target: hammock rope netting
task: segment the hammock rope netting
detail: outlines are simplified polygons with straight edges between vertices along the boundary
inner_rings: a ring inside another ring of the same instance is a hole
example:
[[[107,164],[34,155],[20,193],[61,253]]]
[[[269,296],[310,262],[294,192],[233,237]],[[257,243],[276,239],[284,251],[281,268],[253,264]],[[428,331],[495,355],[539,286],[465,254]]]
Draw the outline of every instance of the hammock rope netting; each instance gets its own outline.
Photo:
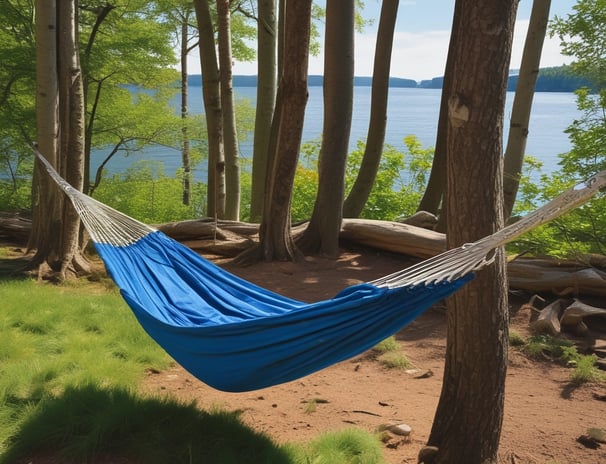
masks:
[[[120,289],[122,295],[147,333],[183,367],[203,382],[217,389],[232,392],[248,391],[291,381],[362,353],[398,331],[434,304],[455,292],[473,278],[474,272],[488,265],[494,258],[494,249],[584,203],[606,185],[606,170],[571,189],[517,222],[489,236],[443,253],[398,272],[370,282],[349,287],[330,299],[314,303],[306,303],[274,293],[231,274],[156,229],[134,219],[76,190],[63,180],[44,157],[36,153],[45,169],[71,200],[104,263],[108,273]]]

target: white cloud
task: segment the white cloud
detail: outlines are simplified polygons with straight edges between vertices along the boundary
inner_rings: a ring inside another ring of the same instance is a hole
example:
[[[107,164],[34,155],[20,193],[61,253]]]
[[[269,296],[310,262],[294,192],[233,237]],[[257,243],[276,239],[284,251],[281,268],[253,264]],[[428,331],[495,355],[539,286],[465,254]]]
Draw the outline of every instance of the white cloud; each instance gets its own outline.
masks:
[[[410,78],[418,81],[443,75],[450,35],[450,30],[435,30],[415,33],[407,32],[396,32],[394,36],[394,44],[392,54],[391,73],[392,77]],[[355,72],[356,76],[371,76],[373,67],[375,42],[375,34],[357,34],[355,38],[356,55]],[[541,67],[557,66],[570,63],[570,58],[560,55],[558,39],[546,37],[542,54]],[[516,24],[514,35],[514,43],[512,51],[511,68],[516,70],[520,65],[526,33],[528,25],[528,20],[518,20]],[[256,63],[235,63],[234,74],[247,75],[257,74]],[[309,74],[323,74],[323,54],[316,57],[310,56],[309,63]],[[199,65],[196,69],[197,60],[193,59],[191,65],[192,73],[199,73]]]

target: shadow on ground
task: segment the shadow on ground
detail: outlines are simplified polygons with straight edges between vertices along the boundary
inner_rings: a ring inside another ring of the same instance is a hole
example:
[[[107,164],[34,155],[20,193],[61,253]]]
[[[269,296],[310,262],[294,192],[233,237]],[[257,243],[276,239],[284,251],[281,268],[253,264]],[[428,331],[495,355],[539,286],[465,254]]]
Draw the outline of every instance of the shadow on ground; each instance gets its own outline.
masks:
[[[217,411],[207,412],[200,410],[193,403],[185,404],[169,398],[143,398],[121,388],[105,388],[91,385],[77,388],[68,388],[63,394],[42,399],[24,421],[15,436],[10,439],[6,450],[0,458],[2,464],[18,464],[30,462],[57,463],[118,463],[122,464],[189,463],[266,463],[279,464],[291,462],[286,451],[266,436],[247,427],[240,421],[238,412]]]

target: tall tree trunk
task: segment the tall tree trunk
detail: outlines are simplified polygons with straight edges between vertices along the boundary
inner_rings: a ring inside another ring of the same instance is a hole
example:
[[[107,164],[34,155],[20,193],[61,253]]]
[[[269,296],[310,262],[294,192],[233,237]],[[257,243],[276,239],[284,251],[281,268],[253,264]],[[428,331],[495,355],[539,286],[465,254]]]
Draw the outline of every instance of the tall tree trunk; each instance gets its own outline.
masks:
[[[199,44],[202,78],[202,90],[207,128],[208,148],[208,175],[207,198],[207,215],[211,217],[224,218],[225,214],[225,164],[223,140],[223,128],[219,71],[215,46],[215,41],[213,25],[210,9],[209,0],[194,0],[197,21],[200,40]]]
[[[529,129],[529,124],[536,80],[538,76],[543,45],[548,23],[551,0],[534,0],[523,52],[512,110],[508,138],[504,158],[504,215],[505,219],[509,218],[513,209],[520,181]]]
[[[274,119],[272,123],[265,202],[260,230],[260,255],[266,260],[292,260],[297,258],[298,254],[292,238],[290,224],[290,210],[292,191],[301,143],[306,103],[308,96],[308,64],[311,12],[311,0],[284,0],[284,42],[282,63],[289,63],[283,69],[279,82]]]
[[[59,119],[59,110],[58,55],[58,43],[57,7],[55,1],[38,0],[35,5],[36,53],[36,138],[39,151],[56,167],[58,161]],[[32,184],[33,211],[32,230],[29,238],[28,249],[37,249],[37,256],[32,264],[36,265],[46,260],[57,261],[58,239],[60,235],[52,230],[59,227],[62,196],[46,176],[37,169]]]
[[[448,247],[454,247],[490,234],[502,227],[502,146],[504,111],[507,80],[517,2],[513,0],[493,1],[457,0],[452,35],[455,60],[449,96],[449,122],[447,162]],[[441,395],[428,444],[437,448],[437,452],[424,462],[457,464],[496,463],[503,416],[508,342],[508,310],[504,259],[502,251],[497,251],[495,263],[479,273],[474,281],[448,300],[448,324],[446,362]]]
[[[181,103],[182,135],[181,152],[183,172],[182,176],[182,203],[189,206],[191,202],[191,178],[190,145],[187,122],[188,118],[188,55],[189,49],[188,45],[189,37],[189,15],[186,11],[181,19],[181,45],[180,49],[181,77]]]
[[[339,251],[339,233],[343,216],[344,182],[353,105],[354,55],[354,30],[355,4],[354,0],[327,0],[326,7],[325,52],[324,73],[324,105],[323,134],[319,157],[319,175],[318,192],[311,219],[298,244],[306,252],[320,252],[326,256],[335,257]]]
[[[40,40],[51,39],[43,34],[37,41],[37,46],[54,55],[56,67],[50,66],[50,57],[41,58],[45,71],[55,71],[54,75],[36,75],[43,82],[47,79],[58,84],[43,85],[52,93],[55,87],[58,98],[53,100],[57,105],[58,140],[54,143],[48,140],[39,143],[39,148],[52,150],[55,143],[57,152],[49,157],[62,175],[74,188],[81,190],[83,185],[83,176],[85,116],[82,74],[80,66],[77,35],[77,1],[61,1],[55,4],[56,36],[49,51]],[[33,228],[36,232],[30,243],[38,250],[32,261],[32,265],[40,265],[46,262],[59,279],[64,280],[70,275],[89,271],[88,263],[80,252],[79,245],[80,220],[77,214],[62,196],[52,194],[52,205],[41,203],[38,208],[49,206],[49,211],[38,211],[34,216],[37,223]],[[44,114],[50,116],[55,113],[49,100],[40,98]],[[41,126],[44,131],[40,136],[40,140],[52,136],[53,128],[42,121]],[[52,28],[51,11],[43,9],[45,15],[41,20],[44,26]],[[42,183],[51,182],[46,179]]]
[[[258,73],[253,155],[251,204],[250,209],[250,220],[254,222],[260,221],[262,214],[265,189],[265,178],[267,170],[269,143],[271,128],[271,122],[275,106],[277,87],[277,29],[276,0],[258,0],[258,46],[257,50],[258,66]]]
[[[90,113],[86,123],[85,134],[84,161],[83,176],[84,178],[83,191],[90,195],[96,186],[91,187],[90,183],[91,171],[90,167],[92,146],[92,137],[97,111],[99,104],[103,80],[96,80],[91,77],[90,72],[90,60],[97,35],[103,22],[112,10],[117,7],[108,3],[95,9],[96,15],[95,21],[82,56],[84,107]],[[89,110],[88,104],[91,99],[91,84],[94,84],[94,95],[92,99],[93,102]]]
[[[437,229],[443,232],[445,231],[446,217],[445,204],[442,202],[446,185],[446,164],[447,136],[449,124],[448,117],[448,105],[449,93],[452,83],[452,69],[455,63],[454,48],[453,42],[451,41],[449,47],[445,69],[442,89],[437,131],[436,138],[433,161],[427,185],[417,211],[427,211],[437,215],[442,204],[442,210],[439,216],[440,220]]]
[[[370,195],[379,168],[385,137],[387,118],[387,110],[390,70],[393,42],[393,38],[399,3],[399,0],[384,0],[382,4],[376,42],[372,86],[370,117],[368,132],[365,150],[357,177],[343,205],[343,216],[350,218],[358,217],[362,211]]]
[[[221,103],[223,115],[223,129],[225,160],[225,180],[226,188],[225,219],[239,220],[240,200],[240,177],[239,150],[236,123],[232,76],[232,60],[230,14],[230,0],[217,0],[218,32],[219,64],[220,73]]]

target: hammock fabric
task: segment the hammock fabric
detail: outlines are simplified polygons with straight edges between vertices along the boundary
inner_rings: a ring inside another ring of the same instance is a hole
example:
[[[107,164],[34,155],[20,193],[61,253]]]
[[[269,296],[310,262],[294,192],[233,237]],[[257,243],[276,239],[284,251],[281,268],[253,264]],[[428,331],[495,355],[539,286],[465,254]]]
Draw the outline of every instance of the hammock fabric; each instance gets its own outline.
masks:
[[[110,275],[120,289],[122,295],[147,333],[181,365],[199,379],[216,389],[233,392],[248,391],[291,381],[361,353],[398,331],[435,303],[455,292],[473,278],[473,272],[492,262],[487,257],[493,249],[585,201],[606,184],[606,171],[577,188],[570,190],[526,218],[488,237],[449,251],[404,270],[369,283],[351,286],[331,299],[309,304],[276,294],[230,274],[164,234],[109,207],[77,191],[64,181],[41,155],[37,154],[47,171],[72,201],[90,235]]]

